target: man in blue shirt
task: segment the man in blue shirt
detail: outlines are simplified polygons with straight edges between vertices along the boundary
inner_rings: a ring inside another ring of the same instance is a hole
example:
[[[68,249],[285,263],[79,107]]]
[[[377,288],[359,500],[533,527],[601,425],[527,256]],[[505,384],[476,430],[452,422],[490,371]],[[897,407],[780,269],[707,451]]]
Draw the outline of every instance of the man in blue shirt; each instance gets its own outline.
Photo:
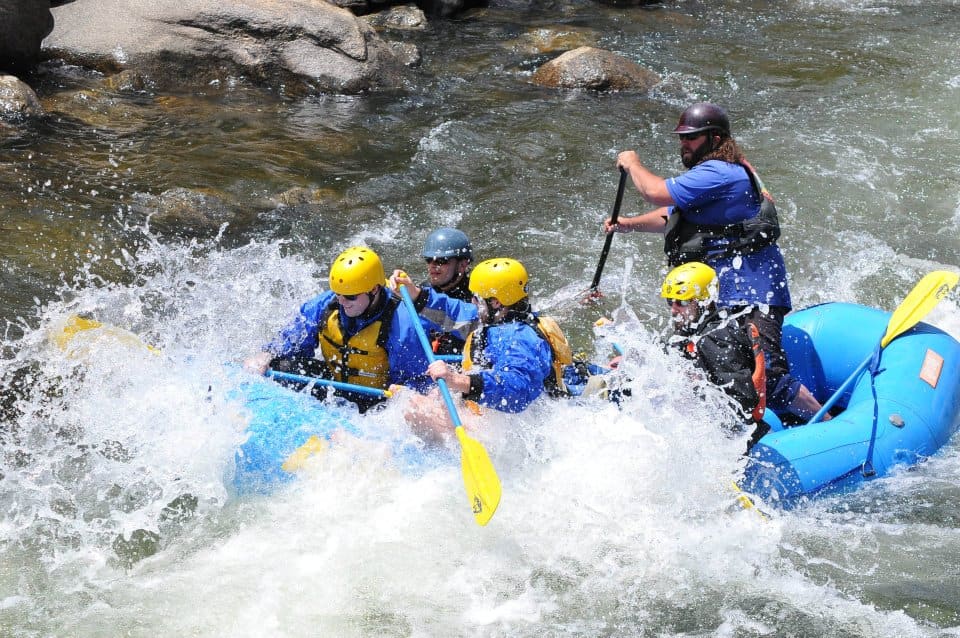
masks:
[[[781,341],[783,317],[792,308],[783,256],[776,243],[779,227],[772,200],[731,135],[728,115],[721,107],[708,103],[697,103],[684,110],[674,131],[679,137],[681,160],[688,172],[665,180],[644,167],[635,151],[620,152],[617,165],[627,173],[643,199],[660,208],[632,218],[620,218],[618,223],[605,222],[606,232],[657,232],[665,234],[665,250],[671,267],[693,261],[705,262],[717,272],[719,281],[719,305],[739,314],[742,322],[756,324],[767,359],[767,402],[772,409],[791,413],[802,419],[813,415],[821,406],[807,388],[791,376]]]

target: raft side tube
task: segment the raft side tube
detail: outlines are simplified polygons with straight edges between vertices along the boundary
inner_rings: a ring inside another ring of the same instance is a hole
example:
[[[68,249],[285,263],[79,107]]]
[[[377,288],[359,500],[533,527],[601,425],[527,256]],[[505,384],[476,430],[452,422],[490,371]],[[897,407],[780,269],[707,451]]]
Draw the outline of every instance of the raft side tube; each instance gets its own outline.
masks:
[[[840,405],[846,405],[845,411],[828,422],[792,427],[780,432],[770,432],[753,447],[742,481],[742,489],[788,508],[801,497],[844,488],[888,473],[897,465],[911,465],[936,452],[960,427],[960,344],[951,335],[922,322],[893,341],[883,350],[873,388],[869,373],[862,374]],[[875,349],[889,321],[889,313],[853,304],[825,304],[790,315],[784,329],[785,345],[793,348],[791,370],[795,366],[803,381],[813,384],[818,399],[825,400]],[[872,461],[873,474],[864,476],[863,467],[873,435],[875,405],[877,422]]]

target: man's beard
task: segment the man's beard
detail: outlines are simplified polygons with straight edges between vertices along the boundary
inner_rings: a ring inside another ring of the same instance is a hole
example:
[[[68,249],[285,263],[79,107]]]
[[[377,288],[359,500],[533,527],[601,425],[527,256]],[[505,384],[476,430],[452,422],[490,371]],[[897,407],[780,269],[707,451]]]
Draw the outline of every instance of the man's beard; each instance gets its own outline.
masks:
[[[681,160],[684,167],[688,169],[692,168],[701,162],[706,155],[713,151],[712,144],[708,141],[698,147],[698,149],[688,156],[686,156],[681,152]]]

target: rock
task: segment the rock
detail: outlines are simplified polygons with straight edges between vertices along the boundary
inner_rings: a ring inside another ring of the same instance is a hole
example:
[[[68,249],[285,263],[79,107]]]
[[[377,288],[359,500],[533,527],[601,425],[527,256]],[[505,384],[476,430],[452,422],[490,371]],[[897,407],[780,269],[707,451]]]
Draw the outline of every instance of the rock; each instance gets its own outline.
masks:
[[[53,10],[57,25],[43,46],[43,57],[60,58],[70,64],[91,68],[108,75],[128,71],[156,89],[190,89],[216,82],[243,80],[290,93],[320,91],[349,94],[400,86],[404,66],[372,28],[349,12],[321,0],[196,0],[186,3],[181,0],[90,0],[66,4]]]
[[[37,96],[29,86],[14,76],[0,74],[0,119],[15,120],[41,115],[44,111]]]
[[[415,5],[427,14],[434,17],[448,17],[466,10],[487,5],[487,0],[418,0]],[[328,0],[335,5],[349,10],[355,14],[360,15],[375,13],[390,5],[402,4],[403,0],[396,2],[392,0]]]
[[[645,92],[660,82],[659,75],[621,56],[608,51],[591,47],[581,47],[565,53],[541,66],[534,73],[530,81],[538,85],[553,88],[586,89],[600,91],[630,91]]]
[[[219,196],[178,187],[166,190],[158,196],[138,194],[133,210],[149,216],[151,225],[161,233],[187,237],[207,237],[216,235],[225,224],[230,224],[236,221],[238,216],[224,200]]]
[[[508,43],[513,49],[527,54],[550,53],[557,51],[565,51],[594,44],[601,38],[601,34],[584,28],[566,27],[562,29],[541,27],[529,30],[514,40]]]
[[[409,30],[422,30],[426,28],[427,19],[423,11],[414,5],[404,5],[362,17],[366,22],[375,28],[380,29]]]
[[[10,71],[19,71],[28,69],[38,60],[42,41],[54,29],[54,19],[51,13],[49,0],[0,0],[0,69]]]

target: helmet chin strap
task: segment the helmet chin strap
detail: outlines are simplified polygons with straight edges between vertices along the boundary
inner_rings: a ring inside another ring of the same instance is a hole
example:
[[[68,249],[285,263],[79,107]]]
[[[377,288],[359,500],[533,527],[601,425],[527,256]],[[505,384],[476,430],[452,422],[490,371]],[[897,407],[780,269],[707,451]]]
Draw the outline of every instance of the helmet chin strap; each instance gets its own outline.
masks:
[[[496,324],[502,322],[509,311],[509,308],[501,305],[500,308],[495,308],[488,299],[482,299],[482,304],[478,304],[478,317],[483,324],[488,325]]]
[[[458,268],[454,270],[454,272],[450,279],[446,282],[438,286],[441,292],[444,292],[453,288],[462,280],[466,273],[461,272],[458,264]]]

